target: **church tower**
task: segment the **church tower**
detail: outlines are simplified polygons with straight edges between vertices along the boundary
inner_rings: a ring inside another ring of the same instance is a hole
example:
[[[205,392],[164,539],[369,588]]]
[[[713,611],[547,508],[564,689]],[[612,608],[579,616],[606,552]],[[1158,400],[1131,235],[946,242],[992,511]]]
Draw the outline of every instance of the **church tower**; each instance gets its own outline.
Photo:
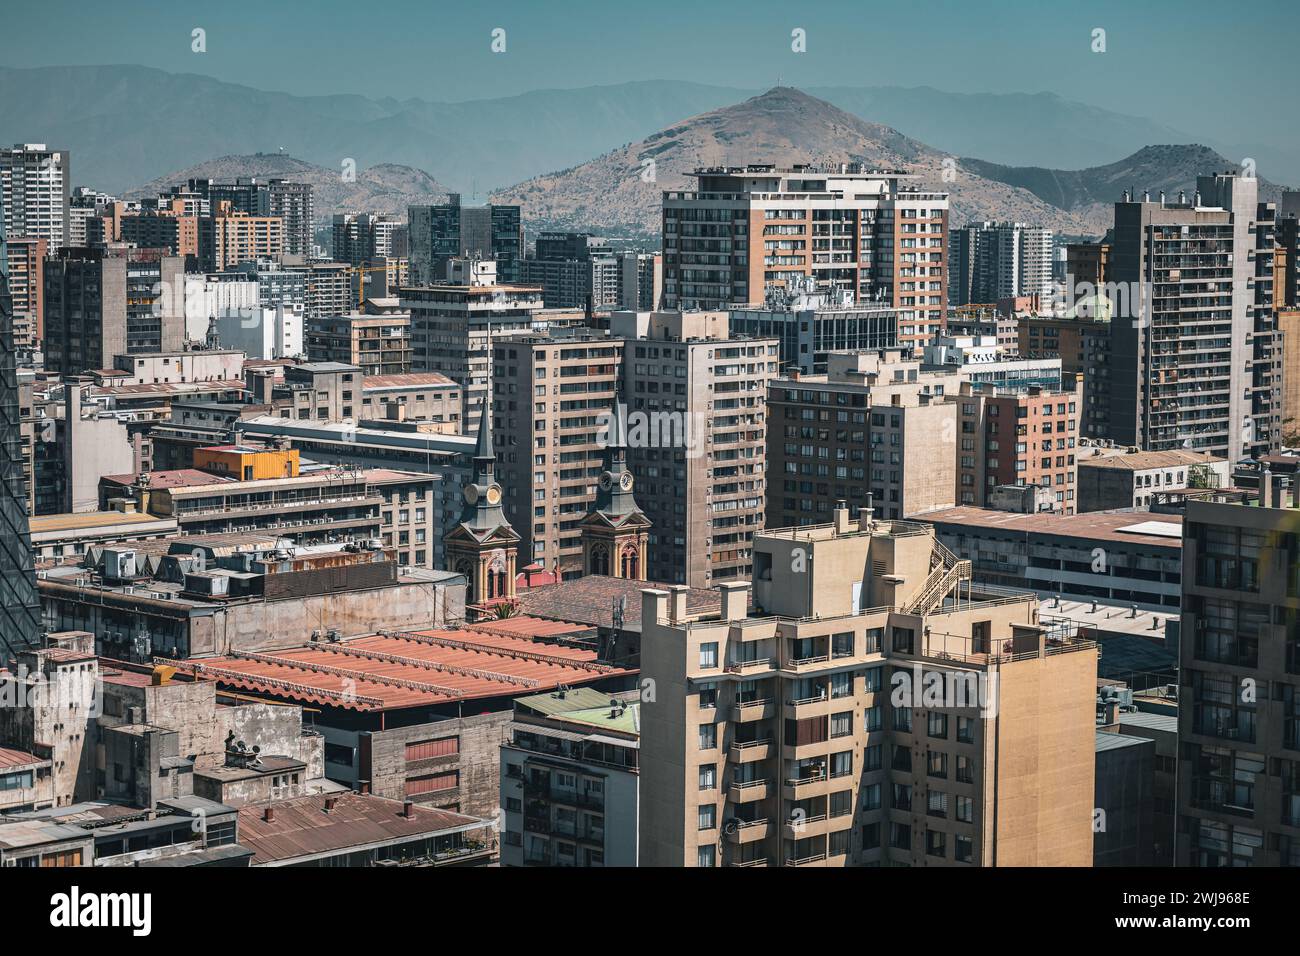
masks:
[[[484,396],[474,455],[474,481],[463,489],[465,502],[460,523],[444,537],[448,568],[465,576],[468,583],[466,605],[476,605],[515,598],[516,555],[520,538],[505,518],[502,507],[502,489],[495,479],[495,453],[492,442],[490,414],[491,399]]]
[[[581,537],[583,548],[584,574],[610,576],[634,580],[646,580],[646,552],[648,533],[651,523],[636,503],[633,495],[634,477],[627,465],[626,406],[622,403],[621,372],[614,407],[610,415],[605,450],[605,468],[598,480],[598,489],[593,508],[581,524]]]

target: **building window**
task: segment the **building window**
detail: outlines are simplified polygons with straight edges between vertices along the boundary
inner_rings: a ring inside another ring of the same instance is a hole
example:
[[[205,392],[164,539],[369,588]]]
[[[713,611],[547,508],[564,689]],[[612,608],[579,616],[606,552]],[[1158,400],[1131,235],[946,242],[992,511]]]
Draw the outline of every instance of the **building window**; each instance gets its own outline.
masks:
[[[717,745],[717,734],[716,725],[710,723],[699,725],[699,749],[704,750],[715,749]]]
[[[716,788],[717,784],[716,764],[707,764],[699,766],[699,790],[710,790]]]
[[[715,804],[705,804],[698,807],[698,830],[711,830],[716,828],[716,823],[717,809]]]
[[[955,817],[959,822],[968,823],[973,823],[973,798],[959,795],[955,799]]]
[[[711,868],[716,866],[716,847],[711,845],[697,847],[697,866],[707,868]]]
[[[718,645],[715,641],[700,644],[699,657],[699,667],[703,669],[709,669],[718,667]]]

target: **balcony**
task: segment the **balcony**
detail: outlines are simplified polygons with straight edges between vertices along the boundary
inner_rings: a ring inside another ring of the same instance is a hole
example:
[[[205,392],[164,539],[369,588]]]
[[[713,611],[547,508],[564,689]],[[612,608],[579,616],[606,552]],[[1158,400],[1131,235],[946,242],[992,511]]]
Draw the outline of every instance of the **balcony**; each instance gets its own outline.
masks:
[[[829,743],[828,739],[823,739],[800,744],[785,743],[782,748],[782,756],[785,760],[794,761],[802,761],[817,758],[825,758]]]
[[[794,859],[786,860],[784,866],[805,867],[823,867],[827,866],[827,859],[825,853],[818,853],[810,856]]]
[[[730,712],[730,719],[734,722],[751,722],[770,718],[776,715],[776,706],[775,701],[769,699],[740,702],[734,704]]]
[[[728,864],[731,867],[768,867],[770,863],[766,856],[752,860],[742,861],[735,861]]]
[[[733,674],[740,674],[759,673],[768,671],[776,664],[772,658],[756,658],[752,659],[730,661],[725,667],[725,672]]]
[[[738,763],[748,763],[768,759],[772,754],[774,746],[772,738],[763,738],[758,740],[748,741],[737,741],[732,743],[729,749],[729,759]]]
[[[728,821],[724,829],[725,838],[729,844],[740,845],[756,842],[765,839],[769,833],[769,821],[765,818],[747,821],[741,820]]]
[[[801,800],[813,796],[821,795],[826,792],[829,779],[826,772],[810,776],[786,778],[783,785],[783,798],[789,800]]]
[[[759,801],[767,798],[770,794],[772,789],[768,780],[764,779],[742,782],[733,782],[729,789],[728,799],[734,803],[741,804]]]
[[[795,840],[824,835],[828,832],[830,820],[824,813],[799,819],[787,819],[782,826],[782,833],[785,838]]]
[[[806,673],[814,671],[832,662],[828,654],[820,654],[815,656],[805,657],[795,657],[787,659],[781,669],[795,673]]]
[[[786,700],[783,715],[787,719],[801,720],[806,718],[827,715],[830,711],[829,696],[823,693],[816,696],[794,700]]]

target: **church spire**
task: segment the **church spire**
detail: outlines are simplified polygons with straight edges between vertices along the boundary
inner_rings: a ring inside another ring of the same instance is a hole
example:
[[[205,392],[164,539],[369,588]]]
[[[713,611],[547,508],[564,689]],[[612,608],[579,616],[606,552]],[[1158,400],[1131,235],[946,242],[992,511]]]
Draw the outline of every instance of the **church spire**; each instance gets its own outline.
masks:
[[[604,469],[600,476],[592,509],[581,525],[585,573],[645,580],[646,550],[650,523],[635,501],[633,491],[634,477],[627,464],[628,437],[620,362],[616,378],[614,401],[605,434]]]

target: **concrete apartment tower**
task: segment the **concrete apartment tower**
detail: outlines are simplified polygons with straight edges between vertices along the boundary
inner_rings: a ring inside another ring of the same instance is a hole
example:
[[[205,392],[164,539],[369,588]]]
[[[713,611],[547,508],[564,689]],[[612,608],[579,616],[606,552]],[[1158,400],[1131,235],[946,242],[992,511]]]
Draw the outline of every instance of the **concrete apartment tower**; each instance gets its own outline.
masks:
[[[776,337],[750,338],[730,336],[726,312],[613,312],[610,334],[623,340],[623,364],[628,413],[628,461],[638,483],[637,501],[652,525],[647,552],[646,579],[706,588],[722,581],[749,579],[754,535],[762,526],[765,487],[765,405],[768,383],[777,375],[780,345]]]
[[[1214,453],[1234,461],[1280,448],[1281,361],[1272,308],[1274,206],[1258,202],[1258,180],[1224,173],[1198,177],[1196,195],[1174,201],[1126,198],[1115,206],[1114,241],[1107,266],[1112,301],[1109,438],[1155,452],[1181,448]]]
[[[1189,501],[1185,519],[1182,580],[1182,641],[1180,649],[1178,812],[1174,863],[1178,866],[1300,866],[1300,605],[1295,568],[1300,557],[1300,519],[1296,491],[1287,478],[1264,471],[1258,506],[1207,501]]]
[[[51,252],[69,244],[71,186],[70,155],[67,150],[50,149],[44,144],[20,144],[0,150],[0,207],[4,216],[0,225],[9,237],[43,238],[48,241]]]
[[[663,309],[715,309],[763,303],[769,286],[787,286],[799,276],[813,276],[818,284],[848,290],[861,302],[890,305],[897,309],[899,342],[925,342],[942,327],[947,296],[948,194],[920,190],[911,175],[895,171],[871,171],[853,163],[829,167],[754,165],[696,170],[695,190],[663,192]]]
[[[28,521],[28,502],[24,479],[22,427],[12,328],[13,315],[6,274],[0,267],[0,654],[6,658],[37,645],[41,634],[41,609],[35,586],[34,567]],[[3,225],[0,221],[0,265],[5,257]]]
[[[1097,646],[1041,627],[1036,595],[973,584],[970,562],[958,560],[919,523],[876,520],[868,507],[855,519],[842,507],[827,526],[762,532],[755,540],[752,617],[747,611],[751,583],[723,584],[720,614],[691,620],[684,587],[643,592],[642,679],[649,682],[641,711],[641,863],[652,866],[1088,866],[1092,865]]]

